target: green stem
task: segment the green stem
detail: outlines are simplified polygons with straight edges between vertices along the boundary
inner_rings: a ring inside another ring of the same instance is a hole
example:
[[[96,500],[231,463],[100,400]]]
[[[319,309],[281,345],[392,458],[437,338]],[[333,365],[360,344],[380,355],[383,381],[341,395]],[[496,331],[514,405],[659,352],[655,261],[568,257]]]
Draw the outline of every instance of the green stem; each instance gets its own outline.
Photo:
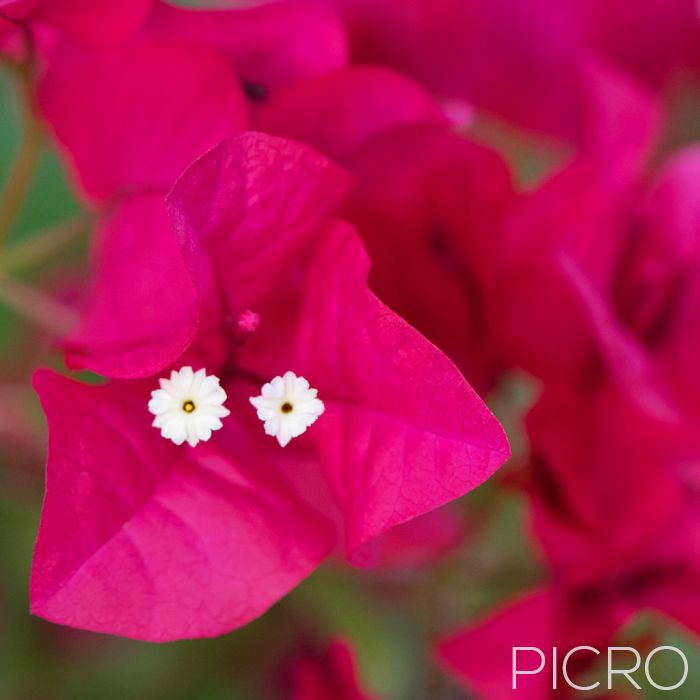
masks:
[[[0,244],[2,244],[12,229],[28,195],[40,157],[42,145],[42,137],[41,130],[35,120],[30,120],[27,124],[18,150],[0,194]]]
[[[16,75],[21,75],[25,68],[23,62],[12,57],[7,55],[0,54],[0,65],[5,67]]]
[[[43,141],[42,129],[37,116],[37,108],[33,85],[36,72],[36,59],[33,39],[28,28],[23,26],[23,33],[26,55],[22,62],[6,62],[18,82],[25,119],[25,123],[18,150],[11,165],[0,193],[0,244],[1,246],[11,231],[23,207],[33,181],[39,162]]]
[[[0,302],[26,318],[32,321],[56,335],[64,336],[76,325],[78,318],[77,314],[71,309],[41,292],[19,281],[9,278],[0,278]]]
[[[14,272],[40,263],[48,259],[61,250],[88,230],[90,226],[90,218],[85,215],[78,215],[58,225],[38,232],[0,251],[0,269],[2,273]]]
[[[0,193],[0,302],[24,317],[60,336],[64,336],[79,320],[75,311],[40,291],[6,274],[44,260],[73,240],[89,225],[89,217],[79,216],[52,228],[36,234],[30,238],[8,247],[4,244],[24,206],[36,173],[43,144],[43,133],[39,120],[33,87],[36,70],[36,58],[33,39],[30,30],[24,27],[26,55],[22,62],[4,61],[5,65],[13,72],[19,83],[26,118],[20,144]]]

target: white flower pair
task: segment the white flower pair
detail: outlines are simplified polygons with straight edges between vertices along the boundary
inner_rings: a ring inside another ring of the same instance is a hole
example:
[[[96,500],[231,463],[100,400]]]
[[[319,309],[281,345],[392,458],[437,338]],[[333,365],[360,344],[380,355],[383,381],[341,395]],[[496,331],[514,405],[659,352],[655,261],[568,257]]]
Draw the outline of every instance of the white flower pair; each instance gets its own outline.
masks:
[[[161,435],[179,445],[185,442],[194,447],[201,441],[209,440],[213,432],[222,428],[222,419],[231,413],[224,405],[227,396],[216,375],[207,375],[203,368],[195,372],[189,365],[173,371],[168,379],[160,378],[160,388],[151,393],[148,409],[155,416],[153,426],[161,430]],[[282,376],[277,376],[262,386],[261,395],[248,399],[257,411],[258,418],[264,422],[265,433],[276,438],[280,446],[284,447],[294,438],[304,433],[324,411],[324,404],[317,396],[317,390],[312,388],[304,377],[298,377],[293,371],[288,371]]]

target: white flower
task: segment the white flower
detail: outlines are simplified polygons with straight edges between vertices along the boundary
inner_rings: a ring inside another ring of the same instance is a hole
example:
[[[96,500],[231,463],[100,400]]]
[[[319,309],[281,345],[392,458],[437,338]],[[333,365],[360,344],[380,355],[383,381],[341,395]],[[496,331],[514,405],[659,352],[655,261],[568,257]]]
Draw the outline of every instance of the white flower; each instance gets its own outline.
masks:
[[[160,378],[160,388],[152,392],[148,407],[149,411],[155,416],[152,426],[161,430],[162,436],[179,445],[187,441],[193,448],[201,441],[206,441],[210,439],[212,432],[222,427],[221,418],[228,416],[230,411],[222,405],[227,397],[225,391],[221,388],[219,378],[213,375],[207,375],[203,368],[194,373],[190,366],[184,366],[179,371],[173,370],[169,379]]]
[[[257,417],[264,422],[265,433],[276,438],[281,447],[286,446],[292,438],[300,436],[325,410],[323,402],[317,398],[317,390],[310,387],[309,383],[304,377],[297,377],[294,372],[288,371],[282,376],[277,376],[262,386],[260,396],[250,398],[250,402],[257,410]]]

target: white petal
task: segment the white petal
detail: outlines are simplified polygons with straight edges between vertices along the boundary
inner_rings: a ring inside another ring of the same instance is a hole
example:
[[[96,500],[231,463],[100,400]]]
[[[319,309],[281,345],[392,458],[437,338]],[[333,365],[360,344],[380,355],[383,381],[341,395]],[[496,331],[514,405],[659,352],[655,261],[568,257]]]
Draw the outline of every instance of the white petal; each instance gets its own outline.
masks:
[[[221,388],[219,378],[213,375],[207,375],[204,369],[193,371],[192,367],[186,366],[178,370],[172,370],[169,379],[161,378],[159,382],[161,388],[153,391],[148,406],[150,412],[155,416],[152,425],[161,430],[161,435],[179,445],[186,441],[194,448],[199,442],[209,440],[213,431],[222,428],[221,419],[231,414],[223,405],[227,397],[226,392]],[[195,407],[191,412],[185,411],[183,405],[190,400]]]
[[[324,403],[317,398],[317,390],[311,387],[305,377],[298,377],[293,371],[286,371],[283,376],[278,376],[262,386],[260,395],[249,399],[250,403],[255,407],[258,418],[264,423],[264,430],[266,434],[276,437],[279,444],[285,447],[293,437],[297,437],[304,433],[308,427],[314,423],[324,410]],[[291,405],[292,411],[283,411],[285,404]]]

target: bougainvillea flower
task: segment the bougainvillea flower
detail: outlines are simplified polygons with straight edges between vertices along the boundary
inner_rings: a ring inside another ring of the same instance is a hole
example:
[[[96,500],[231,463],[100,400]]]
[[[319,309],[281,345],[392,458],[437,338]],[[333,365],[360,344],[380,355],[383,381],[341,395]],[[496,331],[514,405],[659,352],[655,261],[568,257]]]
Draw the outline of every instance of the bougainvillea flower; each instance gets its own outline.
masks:
[[[152,4],[152,0],[122,0],[116,3],[109,0],[0,0],[0,18],[4,18],[8,24],[22,24],[28,22],[41,26],[48,26],[89,45],[105,45],[117,43],[136,30],[147,14]]]
[[[626,208],[619,222],[621,243],[608,274],[600,277],[595,264],[568,261],[563,267],[580,304],[582,325],[590,331],[589,360],[572,373],[567,384],[546,390],[527,421],[534,456],[533,519],[535,529],[557,580],[588,591],[589,601],[634,610],[649,607],[663,612],[694,631],[700,629],[700,609],[689,600],[687,591],[698,587],[698,484],[697,394],[692,390],[698,375],[694,364],[686,359],[697,344],[698,233],[697,176],[700,166],[697,148],[676,154],[641,200]]]
[[[574,112],[578,101],[575,56],[579,41],[572,23],[564,10],[553,7],[547,22],[541,21],[537,11],[524,7],[525,3],[499,2],[486,4],[465,0],[414,1],[407,12],[405,3],[395,0],[337,0],[348,22],[354,60],[392,66],[424,83],[439,97],[459,97],[525,123],[529,126],[574,130],[580,118]]]
[[[363,236],[373,263],[370,282],[380,297],[450,356],[480,392],[489,391],[502,368],[499,349],[493,344],[489,319],[485,316],[484,295],[490,284],[499,229],[515,198],[511,176],[503,160],[495,153],[455,134],[443,126],[418,125],[392,131],[377,139],[348,162],[357,181],[347,204],[347,213]]]
[[[164,2],[156,2],[145,28],[147,35],[174,41],[186,46],[203,46],[218,52],[231,62],[240,78],[246,94],[252,103],[262,103],[277,91],[302,79],[327,72],[343,66],[347,63],[348,53],[344,27],[334,10],[317,2],[306,0],[288,0],[284,2],[265,3],[247,8],[211,9],[175,7]]]
[[[515,645],[565,649],[581,644],[604,648],[614,641],[618,629],[639,612],[653,611],[700,635],[700,610],[696,593],[700,584],[697,431],[690,427],[696,424],[697,396],[691,388],[697,374],[684,357],[697,342],[696,286],[698,242],[696,183],[699,164],[696,148],[675,156],[641,202],[624,208],[619,221],[622,242],[607,276],[596,276],[597,267],[578,267],[573,282],[586,313],[580,319],[596,342],[586,344],[589,360],[571,371],[568,383],[548,385],[527,421],[532,453],[531,516],[535,534],[550,568],[552,582],[546,591],[505,608],[484,622],[458,632],[440,646],[441,660],[469,686],[491,698],[510,697],[510,660],[499,650]],[[539,676],[520,678],[518,689],[533,699],[551,697],[549,674],[545,683]]]
[[[498,700],[512,697],[512,646],[529,646],[549,650],[552,645],[554,624],[553,601],[550,591],[536,591],[513,601],[487,618],[457,630],[438,643],[437,658],[441,665],[469,689],[480,697]],[[548,673],[519,678],[517,692],[527,700],[544,700],[550,694],[551,680]]]
[[[697,543],[700,536],[700,521],[697,515],[697,493],[692,491],[697,485],[685,483],[680,504],[673,517],[667,517],[662,526],[656,517],[657,530],[638,541],[635,548],[628,545],[624,550],[616,542],[608,546],[607,542],[585,525],[567,519],[566,502],[557,501],[540,492],[535,493],[533,500],[533,518],[538,539],[542,545],[557,582],[558,595],[565,597],[569,606],[585,607],[589,615],[601,619],[619,619],[618,626],[627,617],[643,611],[651,610],[662,614],[696,634],[700,634],[700,607],[693,593],[700,583],[700,566],[697,553]],[[578,553],[582,560],[575,560]]]
[[[430,432],[457,437],[461,423],[417,399],[417,387],[436,384],[423,378],[423,371],[436,372],[445,377],[441,384],[444,400],[482,404],[446,357],[402,321],[363,288],[369,264],[356,233],[344,224],[331,224],[319,240],[313,261],[306,260],[306,280],[302,290],[299,283],[300,275],[292,263],[309,246],[323,216],[338,199],[338,175],[327,176],[330,164],[313,150],[270,137],[252,136],[231,140],[195,163],[169,196],[181,236],[196,235],[202,246],[203,261],[198,262],[193,243],[189,245],[193,270],[212,263],[231,317],[236,319],[245,308],[261,314],[260,328],[237,350],[237,361],[249,377],[273,378],[291,367],[316,388],[327,409],[318,422],[346,430],[349,424],[364,437],[368,449],[375,449],[367,416],[358,410],[361,405],[372,406],[374,426],[380,420],[389,435],[400,426],[390,416],[401,416],[421,432],[430,426]],[[336,470],[348,459],[349,446],[335,439],[319,441],[320,452]],[[494,457],[503,448],[501,429],[487,417],[474,414],[474,425],[497,432],[481,442]],[[438,449],[429,460],[445,467],[457,464],[455,455]],[[283,212],[291,224],[279,225],[274,218],[278,198],[287,199]],[[400,516],[405,490],[389,514],[393,525],[405,519]],[[346,532],[352,549],[366,539],[359,530]],[[414,364],[412,358],[429,351],[432,364]],[[276,180],[269,172],[278,162],[286,165]],[[441,500],[433,485],[422,496]],[[420,453],[421,440],[416,434],[418,452],[411,450],[421,461],[429,455]],[[340,320],[338,338],[324,331],[324,326],[333,329]],[[245,203],[240,182],[246,172],[248,177]],[[309,435],[319,437],[321,433],[314,426]],[[259,253],[263,241],[267,244],[266,255]],[[322,195],[327,200],[323,208],[318,203]],[[353,399],[344,405],[343,397],[352,395]],[[342,274],[335,261],[342,260]],[[461,379],[446,382],[447,376]],[[384,358],[378,367],[376,357]]]
[[[533,459],[533,517],[539,540],[545,544],[545,553],[550,547],[556,550],[550,563],[558,580],[578,583],[607,577],[618,568],[622,559],[636,556],[676,518],[682,502],[681,484],[668,463],[669,456],[668,441],[676,439],[673,433],[633,404],[614,386],[590,373],[586,389],[577,389],[575,385],[547,388],[527,419]]]
[[[493,262],[497,231],[516,197],[506,164],[494,153],[452,132],[445,112],[421,87],[393,72],[376,68],[350,68],[300,83],[277,95],[261,110],[255,123],[262,129],[310,143],[346,166],[355,175],[355,184],[344,212],[362,234],[372,261],[371,286],[381,299],[446,352],[481,393],[489,389],[500,368],[497,349],[491,342],[482,296]]]
[[[368,147],[372,139],[402,127],[420,124],[441,124],[447,126],[446,116],[434,98],[416,83],[396,72],[383,68],[367,66],[353,66],[332,71],[291,85],[270,98],[257,114],[254,124],[259,130],[309,143],[333,159],[344,164],[357,152]]]
[[[538,451],[532,506],[536,534],[552,569],[550,586],[502,607],[486,619],[456,631],[438,644],[438,657],[443,665],[469,688],[495,700],[512,696],[512,647],[519,646],[537,647],[547,653],[555,646],[561,656],[580,644],[602,650],[616,643],[618,632],[640,613],[655,611],[695,633],[700,633],[700,613],[696,593],[700,580],[700,568],[697,554],[700,529],[697,506],[697,470],[693,467],[695,483],[686,482],[682,498],[674,500],[677,507],[670,510],[668,497],[647,498],[644,510],[633,500],[652,494],[654,485],[648,474],[642,474],[643,487],[637,488],[634,471],[648,471],[649,458],[639,460],[640,450],[623,451],[645,427],[624,433],[624,426],[616,426],[622,440],[615,450],[601,442],[588,450],[586,469],[573,474],[563,474],[578,462],[552,446],[545,455],[543,441],[565,445],[567,436],[550,437],[563,426],[569,433],[577,429],[570,417],[553,415],[559,406],[550,406],[550,422],[538,428],[533,449]],[[531,700],[543,700],[572,693],[559,676],[559,692],[552,691],[550,666],[544,673],[518,678],[518,693]],[[582,652],[572,657],[569,670],[573,679],[595,665],[596,657]],[[591,443],[601,438],[587,423],[579,430]],[[618,475],[616,458],[625,460],[629,466]],[[634,523],[625,523],[612,511],[616,508]],[[575,441],[567,450],[572,454],[579,443]],[[665,489],[663,477],[657,482],[662,493]],[[600,423],[609,422],[609,415],[603,415]],[[663,513],[654,512],[661,505]]]
[[[631,220],[611,288],[586,285],[581,298],[596,339],[596,352],[566,386],[547,389],[527,421],[534,458],[533,523],[557,579],[603,592],[621,605],[659,609],[697,632],[700,609],[688,603],[686,591],[698,586],[698,482],[697,395],[690,389],[698,376],[694,365],[683,364],[689,347],[697,343],[697,203],[690,194],[697,181],[697,152],[689,151],[674,159]]]
[[[618,219],[654,142],[658,120],[656,105],[644,93],[606,73],[589,67],[586,73],[599,84],[597,101],[589,111],[590,133],[583,153],[530,195],[517,199],[507,168],[497,155],[451,132],[431,98],[406,79],[376,68],[346,69],[290,87],[268,103],[255,120],[262,129],[312,143],[351,170],[357,179],[346,213],[363,236],[373,262],[371,284],[381,298],[451,356],[479,392],[489,391],[504,364],[520,365],[538,376],[566,376],[588,351],[589,332],[578,297],[555,260],[563,249],[594,257],[605,274],[619,244]],[[402,265],[394,264],[400,254]]]
[[[223,427],[195,448],[177,446],[153,429],[147,405],[157,377],[90,387],[44,372],[35,381],[49,420],[50,439],[47,493],[32,575],[32,610],[48,619],[70,625],[153,640],[215,635],[241,625],[265,610],[318,564],[340,537],[348,557],[379,534],[458,497],[488,478],[509,452],[501,427],[448,359],[367,290],[368,260],[357,235],[349,225],[328,218],[347,185],[345,174],[313,150],[293,142],[249,133],[225,141],[193,164],[168,196],[171,215],[192,277],[213,275],[217,283],[206,286],[209,295],[221,296],[224,309],[219,326],[202,328],[200,335],[226,337],[226,355],[216,363],[202,353],[210,338],[196,337],[185,363],[220,377],[231,415],[223,419]],[[326,409],[313,426],[283,449],[266,435],[249,401],[265,382],[291,369],[317,389]],[[248,324],[251,312],[260,323]]]
[[[370,700],[370,696],[363,691],[359,683],[355,669],[351,647],[347,643],[340,641],[330,643],[321,655],[307,654],[296,661],[292,670],[292,689],[290,700]]]
[[[403,0],[327,0],[339,7],[348,25],[353,61],[391,66],[420,81],[440,98],[459,98],[526,128],[554,135],[579,146],[589,142],[596,128],[589,118],[602,101],[608,100],[611,83],[621,77],[620,72],[592,43],[578,2],[503,0],[485,3],[474,0],[415,0],[408,11]],[[609,77],[600,82],[602,73]]]
[[[50,462],[47,475],[47,492],[32,570],[31,597],[33,612],[55,622],[88,629],[153,640],[215,635],[240,625],[264,611],[314,568],[332,545],[330,527],[288,482],[293,463],[275,464],[275,455],[262,456],[249,442],[255,435],[236,437],[237,422],[230,418],[215,438],[194,448],[177,446],[154,431],[146,405],[154,383],[144,381],[88,387],[44,371],[34,378],[50,424]]]
[[[635,196],[625,202],[618,201],[609,233],[607,252],[593,255],[594,247],[571,247],[555,261],[554,274],[558,275],[561,292],[569,299],[579,321],[579,335],[590,339],[580,346],[644,411],[679,428],[685,423],[685,439],[692,439],[694,419],[698,412],[697,395],[693,390],[698,375],[690,358],[697,343],[698,234],[697,175],[700,170],[700,151],[690,148],[675,155],[663,168],[646,193],[635,187]],[[581,365],[572,369],[571,377],[583,371]],[[591,240],[606,246],[605,237]]]
[[[39,87],[40,107],[85,197],[98,207],[98,224],[94,239],[93,288],[87,313],[79,329],[67,340],[68,362],[74,368],[88,367],[95,371],[114,376],[136,374],[147,375],[173,361],[191,341],[201,322],[199,292],[187,271],[164,206],[164,197],[179,173],[192,160],[226,136],[246,127],[247,107],[236,75],[223,57],[204,48],[178,45],[170,42],[138,40],[116,49],[96,52],[66,45],[55,51]]]
[[[698,241],[696,184],[698,168],[697,152],[693,148],[674,157],[647,194],[630,200],[615,213],[615,225],[605,229],[618,237],[612,250],[597,259],[577,251],[579,264],[565,263],[574,297],[578,295],[581,351],[556,383],[550,381],[527,420],[533,477],[529,494],[532,525],[552,575],[547,590],[502,609],[486,621],[456,633],[439,648],[442,661],[468,685],[491,698],[510,697],[510,659],[500,651],[515,645],[565,649],[581,644],[603,648],[613,643],[619,628],[638,613],[651,610],[696,633],[700,633],[700,609],[695,592],[700,584],[698,497],[698,442],[694,426],[697,397],[669,379],[683,374],[683,387],[692,386],[696,372],[681,358],[696,341],[697,316],[681,310],[694,308]],[[551,697],[550,675],[520,678],[518,689],[533,699]]]
[[[216,52],[163,40],[137,40],[117,48],[99,51],[83,49],[66,43],[54,53],[38,88],[41,109],[85,194],[91,201],[105,202],[136,189],[151,190],[158,188],[167,191],[184,168],[196,157],[233,131],[244,128],[247,120],[245,102],[232,68]],[[81,109],[76,115],[75,106],[79,102]]]
[[[696,633],[700,633],[700,608],[691,593],[700,583],[698,496],[697,442],[684,440],[681,430],[640,406],[607,373],[587,373],[581,383],[547,388],[527,420],[533,463],[533,478],[529,494],[533,528],[551,571],[551,593],[571,618],[570,629],[557,632],[552,644],[572,647],[571,639],[586,630],[577,643],[606,647],[621,626],[639,612],[654,610]],[[557,621],[569,619],[558,612]],[[579,618],[589,620],[587,628]]]
[[[624,93],[616,89],[612,94],[613,103],[598,113],[595,140],[589,143],[587,150],[550,176],[532,192],[521,198],[498,230],[497,256],[493,256],[494,264],[493,284],[484,296],[496,343],[508,362],[546,380],[570,379],[589,359],[594,335],[578,291],[572,284],[569,268],[561,264],[564,258],[582,264],[595,287],[609,287],[614,279],[616,262],[624,245],[624,234],[630,207],[637,200],[639,183],[656,138],[658,113],[653,102],[637,92],[626,93],[628,98],[619,103]],[[625,107],[625,103],[633,104],[634,108]]]
[[[481,620],[458,630],[439,642],[437,649],[437,657],[442,666],[479,697],[490,700],[505,700],[517,695],[527,700],[544,700],[575,697],[559,671],[557,682],[557,690],[553,689],[553,679],[550,659],[542,673],[518,676],[516,692],[513,688],[513,647],[536,647],[548,655],[555,646],[562,655],[576,646],[583,645],[605,649],[612,638],[614,630],[629,619],[624,614],[611,618],[595,617],[582,599],[578,606],[558,595],[555,589],[545,588],[525,594]],[[582,683],[580,675],[594,665],[597,657],[583,652],[572,656],[567,666],[572,681]],[[541,660],[536,652],[522,651],[519,661],[523,668],[535,668]],[[596,609],[595,616],[602,612]],[[528,661],[528,652],[532,658]]]
[[[85,197],[99,205],[101,215],[94,248],[94,291],[83,325],[66,341],[68,363],[74,368],[86,367],[116,377],[115,358],[132,357],[129,368],[122,364],[122,373],[146,375],[174,359],[191,340],[199,319],[196,310],[197,294],[178,257],[160,254],[161,248],[175,245],[167,218],[159,201],[184,167],[220,139],[246,127],[251,89],[275,90],[290,81],[341,65],[346,61],[342,29],[333,12],[312,3],[293,2],[243,10],[196,11],[155,3],[142,33],[127,44],[111,50],[87,51],[65,42],[52,50],[48,68],[39,85],[40,106]],[[125,301],[124,289],[134,287],[159,303],[131,305]],[[161,342],[146,357],[141,340],[158,337]],[[146,262],[163,267],[157,276]],[[82,108],[76,117],[74,106],[79,102]]]
[[[614,310],[609,319],[649,358],[655,376],[662,382],[689,423],[689,432],[694,432],[694,422],[700,411],[696,389],[700,384],[700,375],[690,359],[700,339],[698,335],[698,289],[700,285],[700,208],[698,204],[698,175],[700,171],[700,149],[692,147],[676,153],[664,166],[646,195],[632,213],[626,231],[626,245],[614,286],[608,289],[597,289],[599,296],[585,306],[590,313],[599,299]],[[602,327],[602,335],[612,334],[610,327]]]
[[[581,19],[587,26],[593,45],[608,58],[651,85],[658,88],[688,69],[696,71],[700,68],[700,22],[698,22],[697,5],[693,0],[648,0],[642,4],[631,0],[620,0],[612,5],[604,0],[575,0]]]

